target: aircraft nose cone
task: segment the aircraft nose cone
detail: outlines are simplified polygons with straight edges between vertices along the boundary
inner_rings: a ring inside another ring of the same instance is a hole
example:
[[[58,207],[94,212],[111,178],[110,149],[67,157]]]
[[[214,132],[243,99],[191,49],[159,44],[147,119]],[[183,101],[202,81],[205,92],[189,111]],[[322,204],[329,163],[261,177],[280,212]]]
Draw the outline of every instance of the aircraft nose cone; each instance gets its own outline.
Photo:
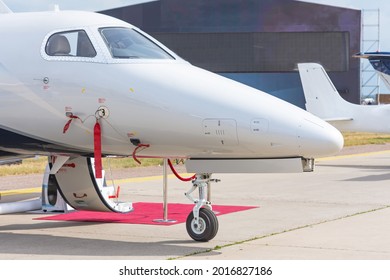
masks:
[[[343,147],[344,143],[344,139],[341,133],[335,128],[329,124],[321,120],[304,119],[299,127],[298,134],[299,144],[304,156],[316,158],[315,157],[331,156],[339,152]]]

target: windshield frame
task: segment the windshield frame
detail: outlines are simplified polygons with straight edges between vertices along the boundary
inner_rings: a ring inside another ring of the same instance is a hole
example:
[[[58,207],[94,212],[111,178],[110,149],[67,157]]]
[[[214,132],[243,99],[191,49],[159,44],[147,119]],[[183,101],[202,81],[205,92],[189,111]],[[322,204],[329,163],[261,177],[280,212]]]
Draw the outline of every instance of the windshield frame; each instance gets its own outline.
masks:
[[[40,53],[42,58],[48,61],[65,62],[80,62],[101,63],[107,63],[107,59],[106,56],[101,48],[101,43],[96,38],[95,32],[94,28],[87,27],[75,26],[74,28],[58,29],[53,30],[45,35],[40,49]],[[81,31],[85,32],[96,53],[96,55],[88,57],[89,56],[75,56],[57,55],[53,56],[48,54],[46,49],[49,39],[53,36],[57,34],[77,32],[77,31]]]
[[[176,60],[176,57],[169,50],[156,40],[148,36],[135,28],[126,27],[118,26],[114,26],[110,27],[102,27],[98,29],[99,33],[101,36],[109,53],[113,59],[118,60],[139,60],[137,59],[154,60],[167,61]],[[129,35],[130,34],[135,36],[131,37],[123,38],[115,42],[111,41],[109,37],[108,39],[108,34],[104,34],[105,31],[112,31],[115,30],[122,32],[130,31]],[[115,43],[116,47],[112,47]],[[131,49],[130,46],[134,46]]]

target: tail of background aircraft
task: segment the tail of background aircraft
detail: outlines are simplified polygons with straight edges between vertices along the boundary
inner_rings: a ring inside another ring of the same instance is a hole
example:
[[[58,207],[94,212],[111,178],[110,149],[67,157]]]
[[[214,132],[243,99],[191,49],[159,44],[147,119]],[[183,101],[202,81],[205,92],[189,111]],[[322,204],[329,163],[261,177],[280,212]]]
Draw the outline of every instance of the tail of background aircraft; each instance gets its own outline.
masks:
[[[345,121],[352,120],[351,109],[357,104],[353,104],[346,101],[341,97],[324,69],[320,64],[312,63],[300,63],[298,67],[306,101],[306,110],[315,115],[327,121]]]
[[[379,74],[382,80],[389,90],[390,88],[390,52],[368,52],[364,53],[358,53],[353,56],[355,57],[368,59],[372,66]]]
[[[12,12],[5,3],[2,3],[4,2],[0,0],[0,14],[8,13],[12,13]]]

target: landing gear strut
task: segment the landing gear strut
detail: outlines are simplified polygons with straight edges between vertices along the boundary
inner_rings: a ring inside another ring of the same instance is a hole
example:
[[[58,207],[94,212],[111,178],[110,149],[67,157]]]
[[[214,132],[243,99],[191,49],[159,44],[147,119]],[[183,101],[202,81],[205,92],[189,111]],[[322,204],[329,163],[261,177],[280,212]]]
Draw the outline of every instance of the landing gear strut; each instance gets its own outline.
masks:
[[[209,191],[211,181],[219,181],[217,180],[211,179],[211,174],[197,174],[195,180],[191,181],[193,185],[189,192],[185,194],[188,199],[195,203],[193,210],[188,216],[186,222],[186,227],[187,231],[191,238],[195,240],[195,241],[206,242],[214,238],[218,231],[218,220],[215,214],[212,210],[211,202],[207,200],[206,193],[207,187]],[[199,193],[199,199],[194,199],[191,195],[198,187]]]

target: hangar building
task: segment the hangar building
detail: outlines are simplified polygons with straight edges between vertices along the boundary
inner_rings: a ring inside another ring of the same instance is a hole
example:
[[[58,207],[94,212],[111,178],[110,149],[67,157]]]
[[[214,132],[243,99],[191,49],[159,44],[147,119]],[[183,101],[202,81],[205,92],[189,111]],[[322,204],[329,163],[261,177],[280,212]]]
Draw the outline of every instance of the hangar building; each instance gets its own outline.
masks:
[[[122,19],[142,29],[163,43],[183,58],[195,65],[241,82],[269,93],[303,108],[305,103],[303,92],[296,64],[300,62],[317,62],[323,65],[344,99],[354,103],[360,103],[360,60],[351,56],[360,51],[361,21],[361,11],[357,10],[310,3],[292,0],[161,0],[104,11],[102,13]]]

